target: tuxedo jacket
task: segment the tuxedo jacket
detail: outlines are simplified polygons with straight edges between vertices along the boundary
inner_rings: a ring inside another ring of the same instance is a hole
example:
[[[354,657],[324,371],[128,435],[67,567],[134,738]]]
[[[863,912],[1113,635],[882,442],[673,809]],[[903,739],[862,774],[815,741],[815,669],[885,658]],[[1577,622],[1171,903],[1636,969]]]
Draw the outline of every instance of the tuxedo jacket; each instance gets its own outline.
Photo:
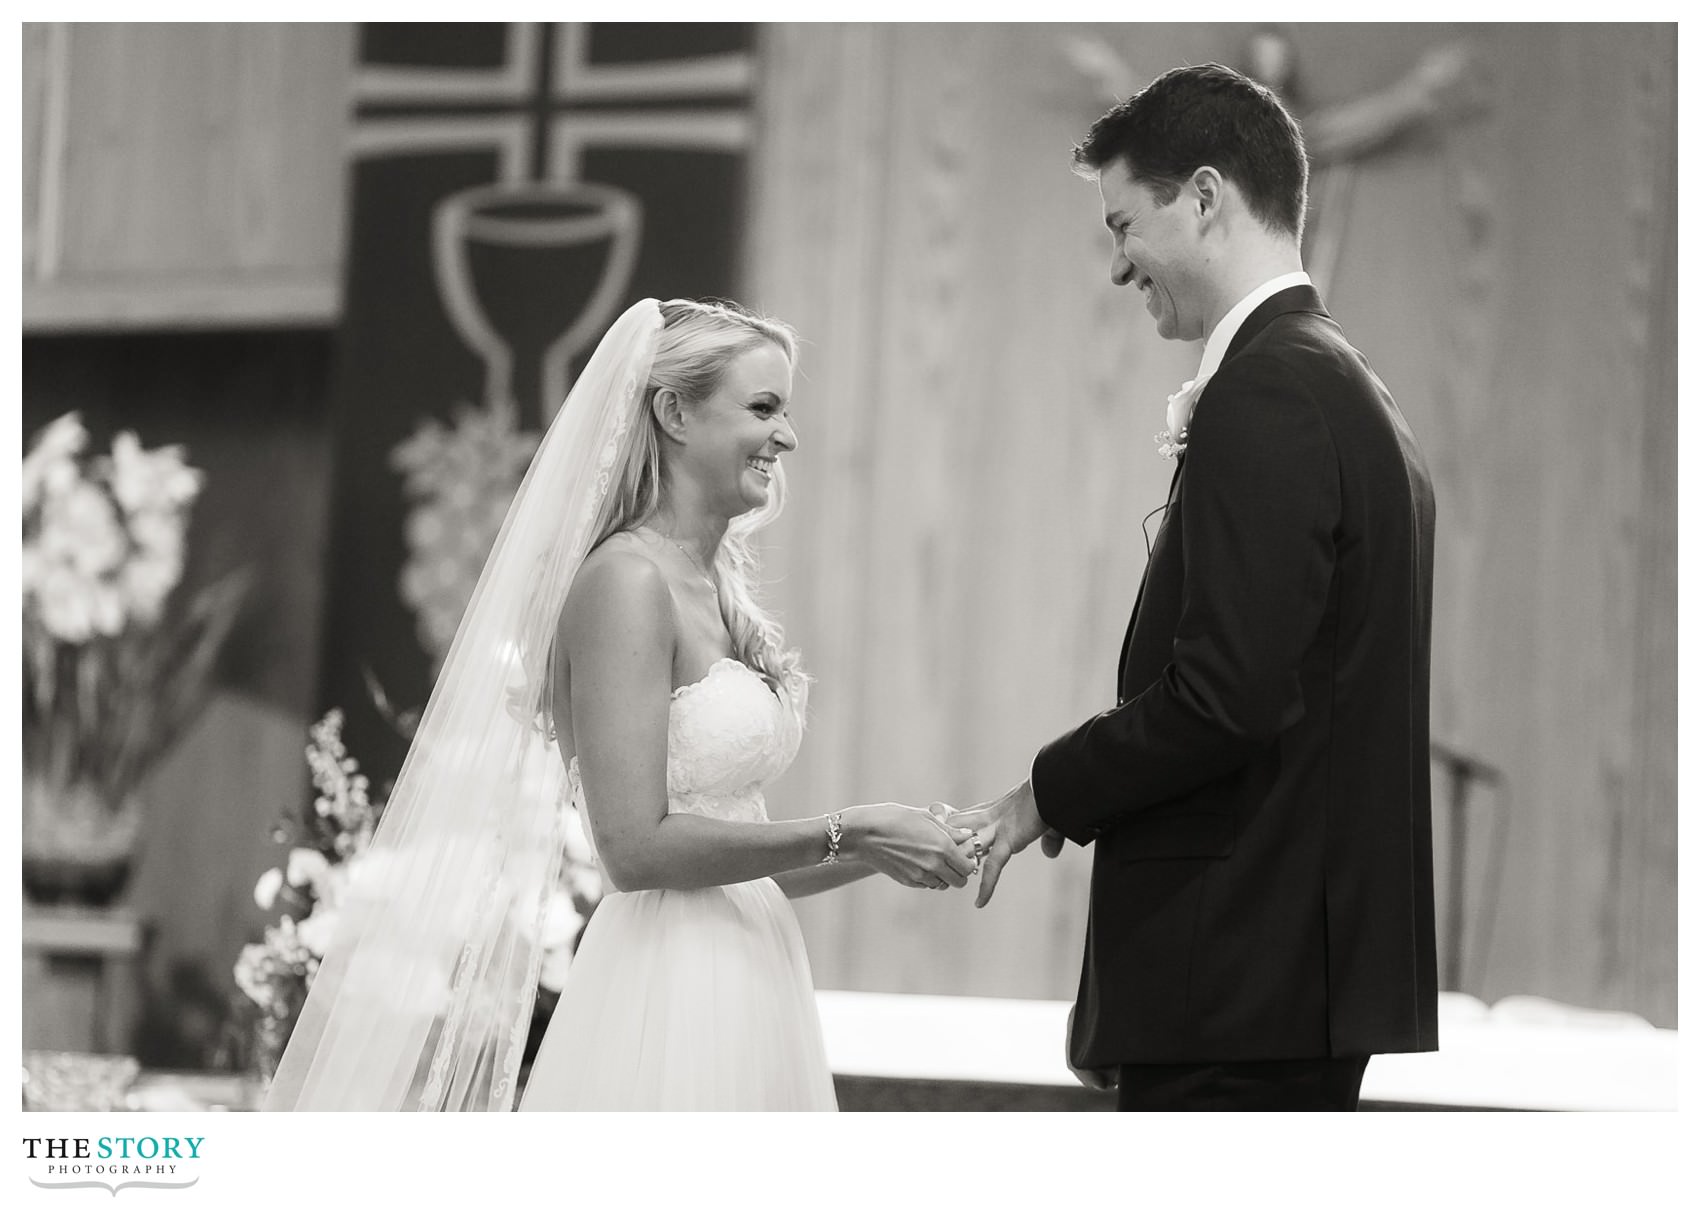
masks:
[[[1279,291],[1250,314],[1198,398],[1120,657],[1118,704],[1047,744],[1034,761],[1031,781],[1041,818],[1077,843],[1094,845],[1089,923],[1069,1053],[1076,1066],[1318,1058],[1436,1049],[1437,994],[1429,777],[1429,679],[1434,501],[1423,458],[1393,398],[1307,286]]]

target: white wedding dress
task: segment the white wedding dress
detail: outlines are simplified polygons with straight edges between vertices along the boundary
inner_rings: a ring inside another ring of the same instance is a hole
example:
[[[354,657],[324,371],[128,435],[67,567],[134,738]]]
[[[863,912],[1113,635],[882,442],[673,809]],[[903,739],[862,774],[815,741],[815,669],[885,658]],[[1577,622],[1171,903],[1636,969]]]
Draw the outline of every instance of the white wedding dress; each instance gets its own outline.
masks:
[[[691,890],[611,891],[597,906],[580,944],[520,1101],[520,1111],[611,1110],[836,1111],[836,1099],[825,1054],[810,970],[795,915],[775,881],[766,878],[734,885]],[[801,738],[795,715],[764,678],[734,658],[716,661],[701,681],[675,690],[670,708],[668,770],[669,810],[749,823],[767,820],[762,787],[791,765]],[[570,765],[566,792],[584,810],[576,757]]]

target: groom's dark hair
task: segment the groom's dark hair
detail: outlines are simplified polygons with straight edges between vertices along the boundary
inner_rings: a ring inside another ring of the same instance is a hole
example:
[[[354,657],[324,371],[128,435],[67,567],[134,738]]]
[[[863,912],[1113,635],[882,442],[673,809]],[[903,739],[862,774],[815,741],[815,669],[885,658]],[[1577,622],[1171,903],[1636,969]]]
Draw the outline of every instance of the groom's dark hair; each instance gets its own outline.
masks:
[[[1308,165],[1301,128],[1270,89],[1225,66],[1213,63],[1170,70],[1099,118],[1072,154],[1076,172],[1095,178],[1110,162],[1120,160],[1136,180],[1151,190],[1160,204],[1168,205],[1197,168],[1209,164],[1237,186],[1254,214],[1268,227],[1296,237],[1302,235],[1308,177]]]

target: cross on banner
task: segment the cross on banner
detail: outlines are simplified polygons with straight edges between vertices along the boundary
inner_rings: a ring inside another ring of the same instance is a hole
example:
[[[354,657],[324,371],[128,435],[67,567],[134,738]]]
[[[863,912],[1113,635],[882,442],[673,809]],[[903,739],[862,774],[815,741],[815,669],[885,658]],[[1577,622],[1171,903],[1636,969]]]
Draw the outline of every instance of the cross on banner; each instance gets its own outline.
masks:
[[[504,27],[472,26],[474,37],[432,50],[485,58],[478,66],[368,66],[357,77],[356,152],[368,156],[435,145],[446,150],[483,137],[499,152],[498,180],[442,198],[433,216],[432,254],[436,289],[448,320],[485,365],[484,404],[518,403],[546,423],[567,392],[570,361],[587,349],[607,326],[626,291],[642,243],[644,206],[639,193],[597,180],[598,151],[647,147],[742,152],[752,129],[746,101],[755,71],[744,27],[692,26],[679,36],[688,56],[656,60],[658,31],[678,27],[518,23]],[[384,27],[368,27],[367,52],[383,50]],[[496,30],[502,31],[499,59],[489,62]],[[491,281],[504,285],[507,299],[489,297]]]

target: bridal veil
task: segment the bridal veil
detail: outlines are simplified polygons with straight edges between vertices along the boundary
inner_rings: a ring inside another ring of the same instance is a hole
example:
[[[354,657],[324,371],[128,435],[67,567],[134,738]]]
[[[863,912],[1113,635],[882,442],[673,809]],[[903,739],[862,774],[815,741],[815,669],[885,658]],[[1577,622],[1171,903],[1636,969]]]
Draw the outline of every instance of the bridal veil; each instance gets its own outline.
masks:
[[[339,922],[262,1107],[266,1110],[510,1110],[537,984],[543,914],[560,865],[563,765],[548,728],[549,653],[560,610],[589,546],[611,475],[639,418],[663,319],[657,301],[648,298],[627,310],[611,327],[553,420],[513,501],[438,678],[368,852],[346,895]]]

